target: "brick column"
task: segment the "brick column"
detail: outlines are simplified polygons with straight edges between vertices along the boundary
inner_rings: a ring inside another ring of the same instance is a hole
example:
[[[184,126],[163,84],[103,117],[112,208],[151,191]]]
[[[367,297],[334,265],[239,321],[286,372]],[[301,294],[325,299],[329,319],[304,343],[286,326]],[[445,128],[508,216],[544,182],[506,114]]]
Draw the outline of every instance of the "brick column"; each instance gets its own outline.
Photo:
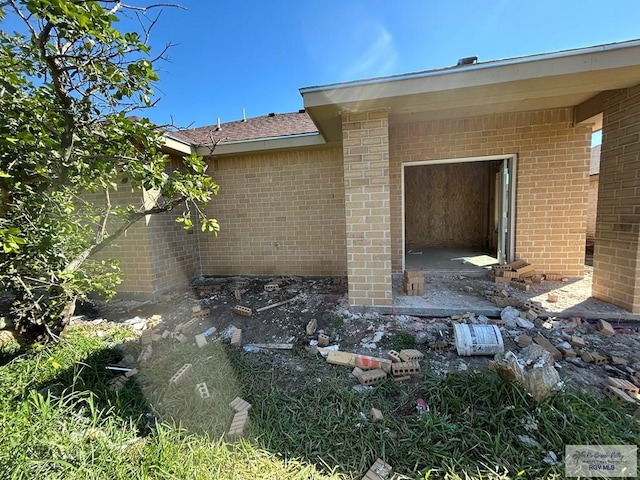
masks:
[[[594,257],[593,295],[597,298],[620,306],[636,314],[640,313],[640,84],[613,96],[606,100],[603,115],[603,139],[600,169]]]
[[[389,160],[388,137],[388,112],[367,112],[365,113],[344,113],[342,118],[343,142],[347,262],[349,289],[349,302],[351,306],[392,306],[391,251]]]

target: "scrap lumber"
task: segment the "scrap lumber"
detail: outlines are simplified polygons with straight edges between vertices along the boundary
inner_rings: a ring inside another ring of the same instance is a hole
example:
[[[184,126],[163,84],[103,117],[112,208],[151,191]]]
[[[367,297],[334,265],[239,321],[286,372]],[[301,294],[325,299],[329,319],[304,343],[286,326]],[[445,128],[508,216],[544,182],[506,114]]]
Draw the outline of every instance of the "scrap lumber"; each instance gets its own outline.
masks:
[[[286,350],[292,350],[294,346],[294,344],[290,343],[253,343],[248,346],[252,346],[254,347],[267,349]]]
[[[297,296],[290,299],[275,303],[276,304],[269,305],[256,309],[256,312],[260,312],[280,306],[290,303],[296,300],[297,300]]]

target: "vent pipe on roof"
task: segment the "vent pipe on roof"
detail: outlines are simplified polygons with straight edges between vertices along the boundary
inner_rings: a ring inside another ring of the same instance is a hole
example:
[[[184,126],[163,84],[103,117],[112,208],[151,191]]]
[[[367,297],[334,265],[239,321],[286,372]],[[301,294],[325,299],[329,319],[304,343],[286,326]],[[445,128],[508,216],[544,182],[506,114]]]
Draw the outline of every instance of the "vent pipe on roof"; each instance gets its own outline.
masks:
[[[245,108],[243,108],[242,111],[242,121],[245,122],[246,122],[246,115]]]
[[[217,124],[216,131],[220,131],[221,129],[221,124],[220,117],[217,117]]]
[[[467,57],[459,59],[457,63],[457,66],[468,65],[477,63],[478,59],[477,55],[472,57]]]

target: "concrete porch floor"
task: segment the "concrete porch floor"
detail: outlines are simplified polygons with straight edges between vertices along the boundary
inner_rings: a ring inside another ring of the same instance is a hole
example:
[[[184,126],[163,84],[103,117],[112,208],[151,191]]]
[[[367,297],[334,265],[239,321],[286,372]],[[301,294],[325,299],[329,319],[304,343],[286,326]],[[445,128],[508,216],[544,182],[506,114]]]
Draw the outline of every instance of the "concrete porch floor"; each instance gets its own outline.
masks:
[[[488,281],[486,274],[490,264],[497,263],[494,258],[481,252],[474,252],[467,250],[439,250],[437,251],[424,251],[421,256],[407,253],[405,264],[407,269],[423,269],[425,273],[425,292],[423,296],[406,296],[402,290],[402,274],[393,275],[393,313],[421,316],[441,317],[470,312],[498,318],[502,309],[484,297],[484,292],[500,285]],[[532,300],[541,302],[548,316],[562,317],[579,316],[590,319],[602,318],[612,321],[640,321],[640,315],[635,315],[617,306],[598,300],[591,296],[591,288],[593,268],[585,265],[585,278],[572,278],[565,282],[545,281],[539,284],[534,284],[527,293],[507,286],[506,290],[522,302]],[[547,293],[554,293],[558,295],[558,303],[547,302]]]

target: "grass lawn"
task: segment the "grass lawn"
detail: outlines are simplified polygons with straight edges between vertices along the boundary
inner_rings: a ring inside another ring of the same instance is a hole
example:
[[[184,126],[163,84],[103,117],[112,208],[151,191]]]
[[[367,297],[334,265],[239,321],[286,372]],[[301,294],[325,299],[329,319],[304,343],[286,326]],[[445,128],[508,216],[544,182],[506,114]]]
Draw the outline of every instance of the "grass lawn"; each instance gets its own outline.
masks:
[[[562,461],[565,444],[636,444],[640,431],[631,407],[565,392],[537,406],[519,388],[505,383],[490,372],[456,374],[445,378],[430,376],[427,361],[424,378],[417,384],[398,384],[388,380],[365,392],[355,392],[348,368],[330,366],[302,350],[287,354],[246,353],[218,343],[202,348],[172,344],[154,346],[153,360],[118,392],[108,390],[105,383],[114,375],[103,368],[123,356],[115,346],[131,337],[129,330],[102,324],[103,337],[97,337],[93,325],[69,327],[58,345],[37,346],[0,367],[0,479],[359,479],[378,457],[394,467],[394,479],[447,478],[451,479],[564,478]],[[230,445],[223,441],[232,413],[227,403],[237,395],[252,403],[249,432],[245,439]],[[168,387],[168,379],[186,361],[193,365],[189,379],[176,387]],[[201,400],[193,391],[194,384],[205,380],[212,398]],[[368,413],[373,406],[384,414],[382,422],[372,423]],[[430,408],[428,413],[418,414],[415,399],[423,398]],[[527,446],[518,437],[526,435],[540,445]],[[549,451],[556,455],[558,463],[553,466]]]

